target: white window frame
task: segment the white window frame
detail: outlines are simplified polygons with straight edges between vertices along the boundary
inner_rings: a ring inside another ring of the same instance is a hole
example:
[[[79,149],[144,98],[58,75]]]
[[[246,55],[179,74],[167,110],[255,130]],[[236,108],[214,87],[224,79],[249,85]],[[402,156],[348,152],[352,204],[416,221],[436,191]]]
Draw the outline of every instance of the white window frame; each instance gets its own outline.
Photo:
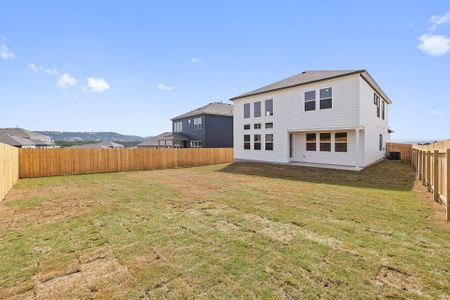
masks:
[[[194,130],[201,130],[202,128],[202,117],[198,117],[194,118]]]
[[[182,121],[177,121],[175,122],[174,123],[174,132],[182,132]]]

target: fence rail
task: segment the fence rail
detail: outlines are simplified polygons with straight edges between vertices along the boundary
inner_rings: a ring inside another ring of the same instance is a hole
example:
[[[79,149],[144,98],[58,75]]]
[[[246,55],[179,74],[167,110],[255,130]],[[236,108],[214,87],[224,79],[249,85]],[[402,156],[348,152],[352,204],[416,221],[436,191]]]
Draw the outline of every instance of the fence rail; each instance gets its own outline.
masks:
[[[445,208],[447,221],[450,221],[450,144],[450,140],[446,140],[428,145],[413,145],[412,150],[412,160],[411,162],[418,178],[427,187],[428,191],[433,193],[433,197],[436,202],[440,202]]]
[[[411,156],[412,144],[408,144],[394,143],[388,142],[390,143],[386,143],[386,151],[387,157],[390,157],[392,152],[399,152],[400,154],[401,161],[404,161],[408,162],[411,160]]]
[[[19,174],[21,178],[67,175],[112,172],[147,170],[199,166],[225,163],[233,162],[233,148],[203,148],[171,149],[167,148],[159,149],[100,149],[78,148],[63,148],[61,149],[20,149]]]
[[[18,149],[5,144],[0,143],[0,201],[3,199],[17,181],[19,177],[19,166]]]

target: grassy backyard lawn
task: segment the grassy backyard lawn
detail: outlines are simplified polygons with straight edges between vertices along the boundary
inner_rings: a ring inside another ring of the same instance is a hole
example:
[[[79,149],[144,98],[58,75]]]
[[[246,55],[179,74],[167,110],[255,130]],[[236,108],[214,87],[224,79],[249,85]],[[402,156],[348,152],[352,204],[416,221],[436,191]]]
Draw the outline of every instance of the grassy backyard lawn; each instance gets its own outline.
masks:
[[[360,173],[262,164],[233,164],[184,169],[43,178],[21,180],[0,205],[0,298],[15,297],[19,299],[104,298],[264,298],[268,299],[281,298],[419,298],[450,299],[450,227],[444,223],[429,200],[423,198],[414,185],[414,175],[408,165],[384,161]]]

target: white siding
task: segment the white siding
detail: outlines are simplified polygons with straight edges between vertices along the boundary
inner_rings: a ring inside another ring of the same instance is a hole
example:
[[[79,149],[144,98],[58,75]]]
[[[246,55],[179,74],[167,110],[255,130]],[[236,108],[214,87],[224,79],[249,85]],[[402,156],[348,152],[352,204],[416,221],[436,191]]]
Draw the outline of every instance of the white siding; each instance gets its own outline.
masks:
[[[234,105],[234,154],[236,159],[268,161],[284,163],[289,162],[289,131],[324,130],[332,128],[338,128],[347,129],[359,126],[359,115],[360,109],[359,104],[360,78],[359,74],[351,76],[314,83],[235,100]],[[333,87],[332,109],[319,110],[319,89]],[[316,111],[304,111],[304,92],[316,89]],[[264,137],[265,133],[274,133],[274,151],[264,151]],[[265,107],[263,102],[267,99],[273,99],[274,116],[264,116]],[[261,134],[263,138],[262,143],[262,150],[253,150],[253,134]],[[338,153],[339,157],[332,155],[324,155],[313,159],[320,162],[322,157],[325,161],[338,163],[342,153]],[[253,103],[257,101],[262,101],[262,117],[254,118]],[[243,150],[243,134],[251,134],[251,150]],[[251,117],[247,119],[243,119],[243,107],[245,103],[250,103]],[[274,129],[268,129],[264,128],[265,122],[274,122]],[[262,129],[256,130],[252,127],[256,123],[262,123]],[[244,124],[251,124],[251,130],[243,130]],[[353,161],[348,154],[345,159],[350,165]]]
[[[374,89],[362,78],[360,78],[360,123],[364,128],[364,159],[361,165],[364,166],[372,163],[385,157],[385,147],[383,144],[383,150],[379,151],[379,134],[383,135],[384,144],[389,139],[388,128],[388,114],[389,106],[386,102],[385,120],[382,119],[380,114],[380,118],[377,117],[377,107],[374,103]]]

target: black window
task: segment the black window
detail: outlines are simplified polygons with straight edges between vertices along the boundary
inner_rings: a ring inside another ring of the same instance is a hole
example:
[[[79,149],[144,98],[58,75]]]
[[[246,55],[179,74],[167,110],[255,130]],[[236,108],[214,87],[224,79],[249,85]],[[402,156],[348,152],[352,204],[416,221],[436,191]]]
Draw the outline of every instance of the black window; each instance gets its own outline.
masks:
[[[269,123],[265,123],[265,127],[266,129],[270,129],[273,128],[273,123],[271,122]]]
[[[316,151],[316,134],[314,133],[307,133],[306,136],[306,151]]]
[[[335,134],[335,152],[347,152],[347,141],[348,143],[347,137],[347,133],[345,132],[338,132],[336,133]]]
[[[320,151],[325,152],[330,152],[331,150],[331,133],[320,133]]]
[[[244,124],[244,130],[246,130],[250,129],[250,124]]]
[[[265,116],[272,116],[273,114],[273,100],[271,99],[269,100],[265,100]]]
[[[331,87],[329,88],[321,89],[320,92],[320,109],[331,109],[332,107],[332,89]]]
[[[261,123],[257,123],[255,124],[254,125],[254,129],[261,129]]]
[[[261,136],[260,134],[256,134],[255,136],[254,134],[254,150],[261,150]]]
[[[254,105],[254,117],[260,117],[261,115],[261,102],[259,101],[257,102],[255,102]]]
[[[376,94],[374,94],[374,100],[375,98],[374,102],[376,103],[377,109],[377,116],[379,119],[380,115],[380,97]]]
[[[250,135],[244,135],[244,149],[249,150],[251,149],[250,142],[251,144],[250,139]]]
[[[382,101],[382,119],[385,120],[385,103],[386,102]]]
[[[316,91],[308,91],[307,93],[306,91],[304,95],[305,99],[305,111],[311,111],[316,109]]]
[[[244,118],[250,118],[250,103],[246,103],[245,105],[244,103]]]
[[[265,150],[273,150],[273,134],[266,134],[265,137]]]

